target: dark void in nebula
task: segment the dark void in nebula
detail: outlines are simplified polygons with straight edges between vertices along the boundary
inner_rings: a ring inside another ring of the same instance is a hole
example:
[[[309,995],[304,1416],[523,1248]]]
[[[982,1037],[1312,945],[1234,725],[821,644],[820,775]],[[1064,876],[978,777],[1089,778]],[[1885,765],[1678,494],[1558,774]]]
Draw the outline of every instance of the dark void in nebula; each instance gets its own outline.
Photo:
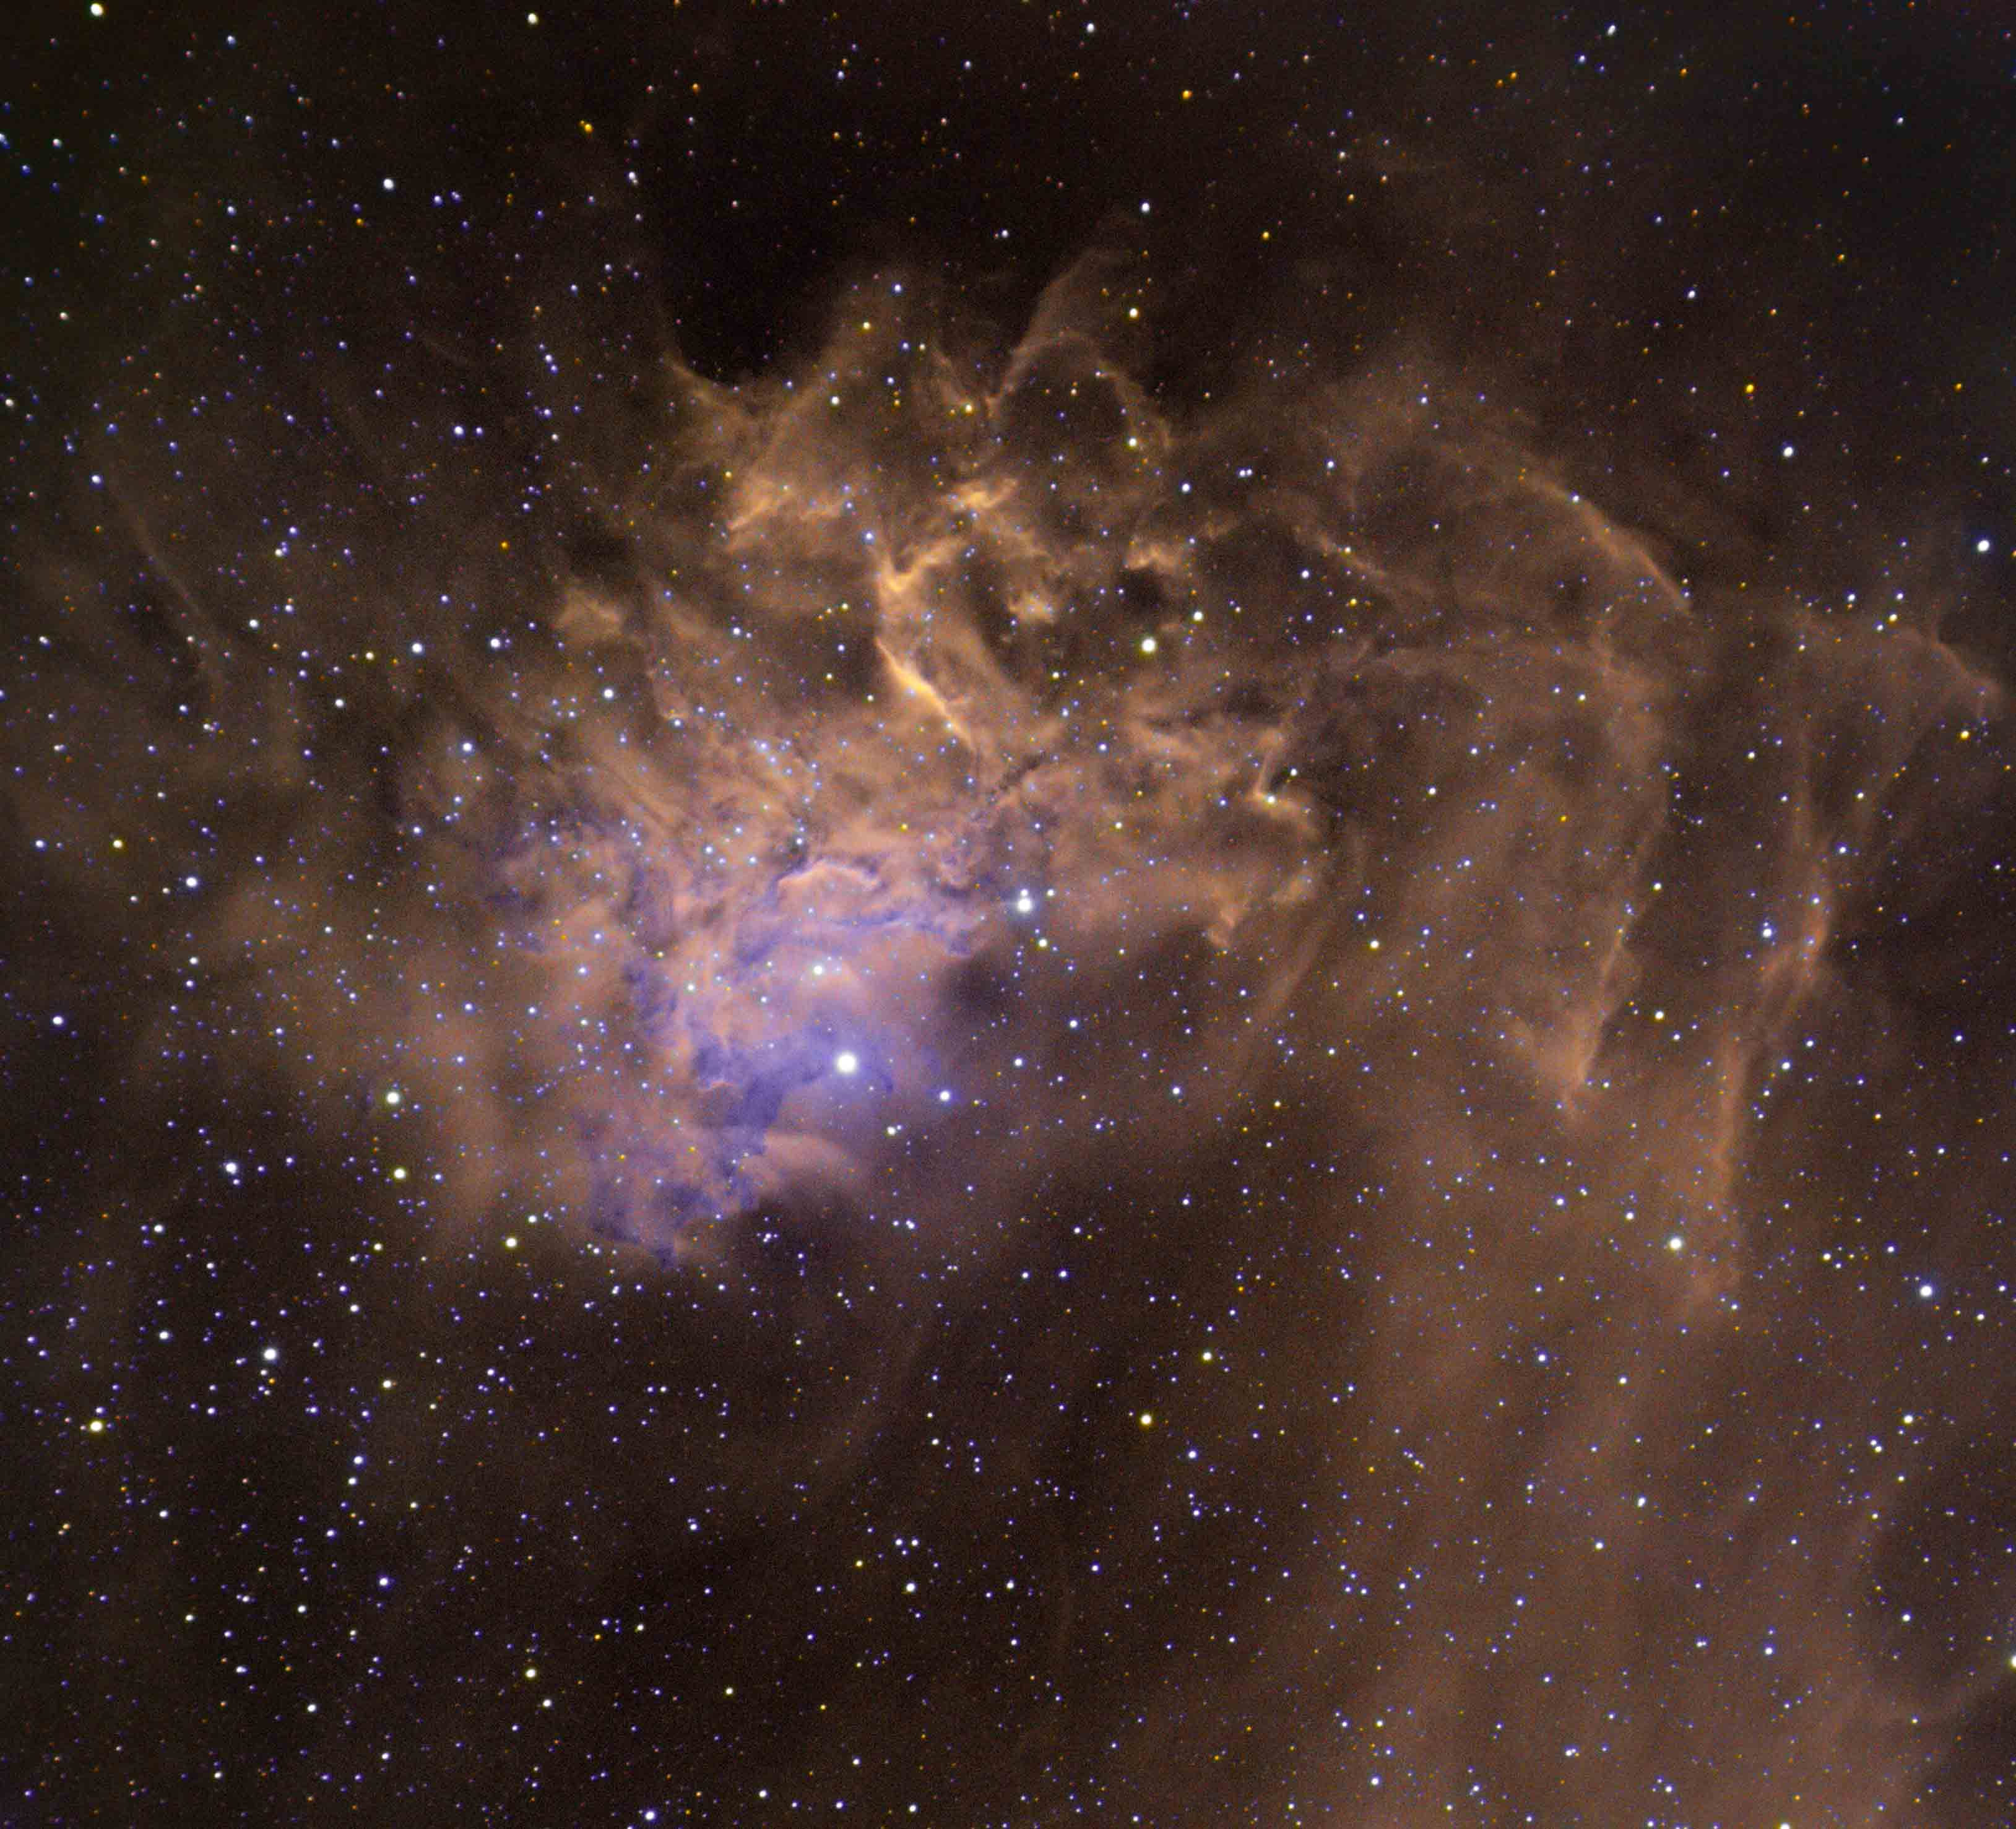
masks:
[[[2009,372],[1997,289],[2011,165],[2011,44],[1959,18],[1699,24],[1567,13],[1477,23],[1018,10],[999,24],[718,6],[649,22],[391,12],[355,27],[124,24],[85,7],[54,27],[6,147],[38,190],[9,332],[5,1274],[5,1807],[36,1822],[1107,1824],[1997,1825],[2016,1807],[2012,1071]]]

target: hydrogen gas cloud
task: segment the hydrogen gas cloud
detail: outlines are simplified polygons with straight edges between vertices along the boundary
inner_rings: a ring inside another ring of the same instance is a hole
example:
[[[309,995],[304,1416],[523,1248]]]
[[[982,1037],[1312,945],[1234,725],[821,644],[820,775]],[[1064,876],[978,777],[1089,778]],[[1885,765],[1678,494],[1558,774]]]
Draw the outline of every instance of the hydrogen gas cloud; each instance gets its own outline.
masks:
[[[452,1786],[581,1821],[769,1821],[842,1806],[880,1821],[1989,1823],[2004,1809],[2016,1627],[2008,1446],[2008,761],[1996,578],[1949,503],[1876,495],[1715,359],[1717,466],[1696,460],[1702,405],[1586,421],[1500,349],[1386,320],[1311,336],[1306,304],[1269,305],[1208,360],[1171,342],[1171,250],[1123,218],[1008,318],[932,251],[821,283],[812,325],[755,372],[706,373],[604,254],[631,229],[560,232],[478,334],[425,303],[267,330],[214,303],[119,372],[38,491],[7,707],[24,1269],[10,1366],[58,1474],[17,1525],[36,1579],[12,1654],[161,1709],[159,1747],[80,1702],[43,1701],[27,1798],[228,1795],[245,1820],[385,1820]]]
[[[125,807],[70,796],[45,839],[95,879],[109,843],[134,860],[109,922],[188,934],[201,982],[140,1046],[157,1077],[253,1064],[314,1107],[394,1110],[458,1213],[535,1186],[571,1218],[668,1250],[764,1201],[862,1196],[901,1176],[920,1132],[1016,1160],[1191,1126],[1280,1075],[1296,1021],[1360,1060],[1393,1021],[1456,1004],[1467,1074],[1579,1105],[1655,933],[1667,807],[1717,639],[1649,546],[1541,465],[1458,377],[1402,358],[1342,378],[1275,360],[1222,405],[1166,412],[1129,376],[1126,346],[1147,276],[1118,254],[1085,259],[1056,283],[1012,348],[955,354],[942,318],[898,279],[852,287],[816,355],[781,378],[721,387],[668,358],[621,480],[576,486],[591,514],[559,542],[560,576],[531,575],[475,585],[401,552],[399,585],[358,590],[342,531],[261,516],[196,532],[175,491],[112,469],[94,483],[162,581],[78,610],[61,643],[109,700],[87,710],[129,753],[85,758]],[[1835,898],[1824,857],[1858,818],[1799,783],[1800,861],[1774,855],[1712,946],[1748,966],[1713,992],[1744,1038],[1719,1082],[1741,1089],[1824,942]],[[1978,719],[1993,689],[1913,626],[1844,631],[1792,613],[1758,627],[1827,693],[1899,682],[1906,713],[1868,758],[1880,780],[1935,722]],[[212,614],[165,556],[218,535],[233,556],[265,539],[286,596],[232,589]],[[1124,1000],[1208,1002],[1197,975],[1251,1003],[1135,1047]],[[1298,1100],[1366,1101],[1362,1085],[1294,1068]],[[472,445],[497,429],[455,423],[436,434]],[[50,710],[79,688],[53,664]]]

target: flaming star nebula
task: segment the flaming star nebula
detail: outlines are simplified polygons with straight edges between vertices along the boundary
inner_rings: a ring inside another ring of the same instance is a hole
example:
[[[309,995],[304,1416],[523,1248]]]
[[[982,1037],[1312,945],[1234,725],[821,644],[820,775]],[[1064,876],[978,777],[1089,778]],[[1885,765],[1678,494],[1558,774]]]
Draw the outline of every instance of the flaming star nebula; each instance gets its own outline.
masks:
[[[142,19],[112,0],[53,12],[0,139],[28,194],[1,360],[9,441],[3,977],[10,1228],[0,1369],[9,1433],[0,1819],[67,1823],[1100,1824],[1988,1828],[2016,1820],[2016,797],[2008,710],[2016,532],[2005,275],[2016,135],[2011,31],[1949,6],[1805,16],[1407,9],[705,6],[565,16],[452,8]]]

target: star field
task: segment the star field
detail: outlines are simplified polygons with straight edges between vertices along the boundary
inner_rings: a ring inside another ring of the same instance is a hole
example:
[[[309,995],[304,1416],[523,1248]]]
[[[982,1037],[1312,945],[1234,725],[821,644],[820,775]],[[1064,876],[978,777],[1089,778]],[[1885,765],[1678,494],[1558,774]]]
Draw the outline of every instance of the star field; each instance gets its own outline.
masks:
[[[0,1276],[0,1820],[30,1823],[1282,1824],[1992,1829],[2016,1813],[2016,851],[2009,690],[2016,535],[2006,299],[2016,36],[1959,4],[1616,9],[704,4],[223,13],[63,2],[34,8],[0,120],[16,230],[0,265],[5,1267]]]

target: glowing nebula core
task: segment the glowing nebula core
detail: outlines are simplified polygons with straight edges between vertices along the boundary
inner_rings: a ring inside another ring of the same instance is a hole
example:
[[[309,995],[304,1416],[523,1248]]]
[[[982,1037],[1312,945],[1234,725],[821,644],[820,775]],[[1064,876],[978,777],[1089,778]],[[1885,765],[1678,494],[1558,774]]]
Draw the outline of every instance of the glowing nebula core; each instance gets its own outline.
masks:
[[[1252,1093],[1281,1066],[1257,1024],[1211,1023],[1128,1084],[1111,1003],[1140,970],[1240,978],[1269,1024],[1307,1024],[1333,1060],[1359,1058],[1412,1024],[1445,1063],[1422,1078],[1464,1150],[1467,1083],[1568,1114],[1599,1138],[1621,1087],[1665,1114],[1642,1175],[1719,1251],[1746,1099],[1816,988],[1827,940],[1891,810],[1881,794],[1918,743],[1980,719],[1995,692],[1924,630],[1792,602],[1741,612],[1696,599],[1650,543],[1571,487],[1453,376],[1397,360],[1345,380],[1281,375],[1192,412],[1159,409],[1129,373],[1130,271],[1103,254],[1064,275],[1012,347],[960,358],[923,286],[880,278],[851,291],[816,355],[786,375],[724,387],[670,362],[621,488],[581,486],[596,519],[556,542],[549,586],[531,560],[491,561],[509,583],[358,598],[313,535],[295,532],[274,565],[292,584],[269,636],[212,626],[149,661],[201,697],[193,759],[229,752],[234,796],[288,808],[254,856],[208,878],[191,918],[210,988],[183,1023],[269,1036],[271,1064],[314,1104],[397,1082],[455,1212],[535,1197],[596,1228],[664,1250],[756,1203],[867,1197],[932,1126],[985,1136],[974,1107],[1001,1099],[1068,1136],[1089,1063],[1135,1123],[1181,1078],[1193,1109]],[[1744,892],[1706,907],[1683,886],[1729,864],[1694,855],[1673,810],[1723,713],[1730,650],[1766,647],[1799,701],[1825,709],[1876,689],[1896,709],[1816,777],[1807,738],[1755,765],[1786,778]],[[1615,1024],[1652,989],[1711,1028],[1686,1060],[1649,1061]],[[1020,1053],[1071,1067],[1072,1089],[1005,1070],[986,996],[1011,999]],[[1298,1100],[1381,1097],[1341,1071],[1295,1079]],[[131,651],[131,607],[72,639]],[[387,733],[356,779],[341,772],[358,728]],[[175,508],[125,495],[146,540]],[[190,1059],[189,1032],[160,1039],[164,1059]],[[1709,968],[1667,984],[1684,952]]]

